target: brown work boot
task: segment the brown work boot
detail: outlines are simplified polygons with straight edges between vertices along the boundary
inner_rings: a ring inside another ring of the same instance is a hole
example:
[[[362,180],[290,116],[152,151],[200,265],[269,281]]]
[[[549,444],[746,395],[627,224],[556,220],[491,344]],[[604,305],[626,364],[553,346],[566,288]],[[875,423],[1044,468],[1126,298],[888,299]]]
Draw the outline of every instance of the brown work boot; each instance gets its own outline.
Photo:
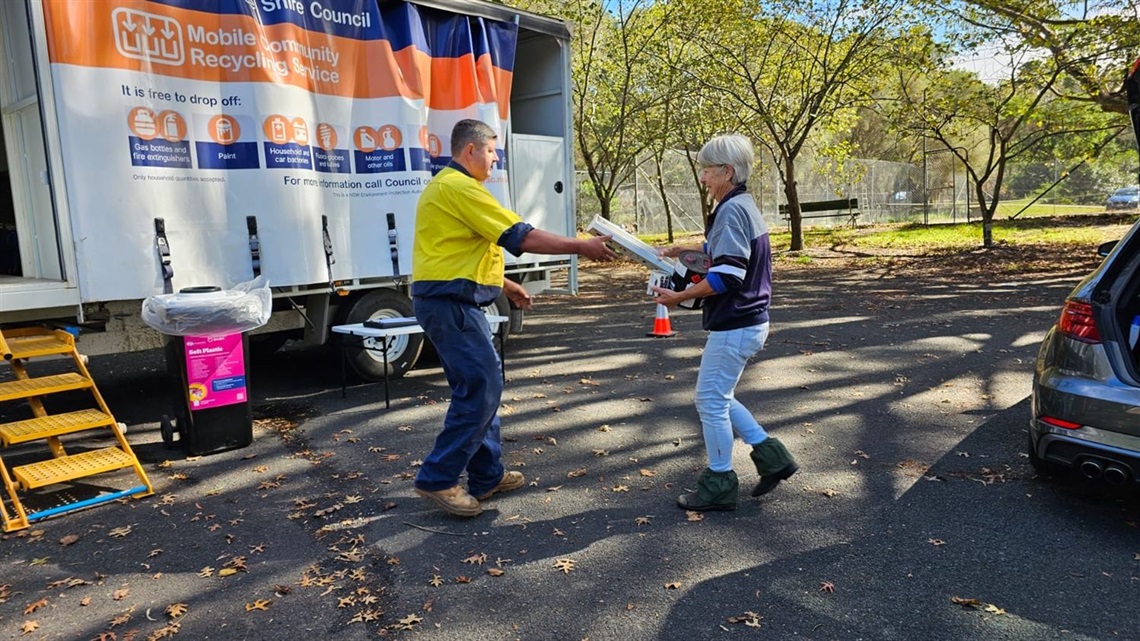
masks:
[[[515,471],[506,471],[497,485],[489,491],[477,497],[480,501],[489,499],[493,494],[511,491],[519,488],[523,486],[525,482],[525,477],[521,472]]]
[[[461,487],[457,485],[453,487],[438,491],[429,491],[416,487],[414,489],[415,493],[434,502],[444,510],[454,515],[468,517],[479,515],[483,511],[477,500]]]

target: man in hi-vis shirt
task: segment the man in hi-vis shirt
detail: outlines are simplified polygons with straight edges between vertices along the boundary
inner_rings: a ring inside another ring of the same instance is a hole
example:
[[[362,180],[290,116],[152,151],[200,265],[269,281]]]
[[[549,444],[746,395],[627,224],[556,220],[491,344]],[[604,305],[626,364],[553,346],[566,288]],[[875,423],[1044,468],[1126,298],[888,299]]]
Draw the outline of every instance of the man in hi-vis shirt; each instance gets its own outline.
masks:
[[[516,308],[531,309],[532,299],[521,285],[504,277],[503,248],[517,256],[525,253],[582,255],[594,260],[611,260],[617,256],[605,244],[611,237],[571,238],[539,230],[521,220],[517,214],[501,206],[483,185],[498,158],[495,148],[496,132],[480,120],[461,120],[451,131],[451,161],[426,187],[417,204],[411,291],[416,318],[437,350],[453,396],[432,452],[424,460],[415,479],[415,492],[452,514],[472,517],[482,512],[480,503],[495,494],[517,489],[525,483],[519,471],[505,471],[502,466],[499,409],[503,383],[489,325],[481,307],[490,304],[503,292]],[[467,488],[458,485],[462,472],[467,471]]]

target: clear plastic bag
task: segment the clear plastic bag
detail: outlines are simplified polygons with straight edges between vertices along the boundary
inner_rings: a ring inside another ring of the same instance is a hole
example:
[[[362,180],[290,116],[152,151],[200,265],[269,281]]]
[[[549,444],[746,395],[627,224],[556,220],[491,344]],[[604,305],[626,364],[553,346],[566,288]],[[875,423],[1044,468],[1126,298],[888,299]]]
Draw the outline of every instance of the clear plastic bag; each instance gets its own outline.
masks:
[[[248,331],[266,324],[272,312],[272,296],[268,281],[260,276],[254,280],[242,283],[229,290],[209,288],[189,288],[174,294],[165,294],[148,297],[143,301],[141,311],[142,319],[147,325],[163,334],[175,336],[216,336]]]

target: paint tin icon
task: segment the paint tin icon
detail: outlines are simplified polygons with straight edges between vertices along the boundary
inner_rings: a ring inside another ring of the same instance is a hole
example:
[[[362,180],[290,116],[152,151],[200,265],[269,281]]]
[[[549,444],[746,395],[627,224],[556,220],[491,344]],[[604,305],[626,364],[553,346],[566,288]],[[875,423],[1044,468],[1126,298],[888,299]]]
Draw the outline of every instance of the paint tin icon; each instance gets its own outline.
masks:
[[[217,120],[215,125],[217,140],[223,144],[227,144],[233,142],[233,129],[229,119],[221,118]]]

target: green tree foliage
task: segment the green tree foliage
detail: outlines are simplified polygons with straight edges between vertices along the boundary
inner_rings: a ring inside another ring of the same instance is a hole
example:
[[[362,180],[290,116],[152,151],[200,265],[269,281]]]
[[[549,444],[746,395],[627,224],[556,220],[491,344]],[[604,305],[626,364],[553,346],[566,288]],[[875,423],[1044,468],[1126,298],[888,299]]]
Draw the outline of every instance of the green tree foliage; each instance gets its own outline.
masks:
[[[908,97],[909,118],[914,132],[930,136],[962,161],[976,197],[982,218],[983,247],[993,246],[993,219],[1005,185],[1006,173],[1012,163],[1031,155],[1044,144],[1065,140],[1067,144],[1088,149],[1091,155],[1121,128],[1110,129],[1100,111],[1087,109],[1080,103],[1058,97],[1056,90],[1062,86],[1060,68],[1050,59],[1026,59],[1029,49],[1022,45],[1010,51],[1015,56],[1024,56],[1006,68],[1006,77],[991,85],[969,72],[936,68],[902,82],[902,90]]]
[[[932,3],[928,6],[937,11],[946,6],[991,39],[1016,37],[1018,41],[1049,56],[1058,70],[1074,81],[1063,94],[1068,99],[1093,103],[1110,112],[1127,113],[1127,104],[1122,88],[1125,71],[1140,53],[1140,5],[1134,0],[1087,0],[1075,3],[1050,0],[962,0],[960,4]]]
[[[803,248],[802,222],[796,177],[797,161],[809,142],[827,131],[850,127],[858,107],[870,104],[871,82],[895,47],[886,25],[891,24],[902,3],[898,0],[675,0],[685,8],[678,14],[686,17],[674,33],[675,38],[690,38],[700,50],[699,60],[686,71],[697,83],[715,94],[716,108],[743,112],[739,127],[766,148],[778,162],[792,232],[791,249]],[[838,161],[851,148],[847,143],[833,140],[827,151]]]

